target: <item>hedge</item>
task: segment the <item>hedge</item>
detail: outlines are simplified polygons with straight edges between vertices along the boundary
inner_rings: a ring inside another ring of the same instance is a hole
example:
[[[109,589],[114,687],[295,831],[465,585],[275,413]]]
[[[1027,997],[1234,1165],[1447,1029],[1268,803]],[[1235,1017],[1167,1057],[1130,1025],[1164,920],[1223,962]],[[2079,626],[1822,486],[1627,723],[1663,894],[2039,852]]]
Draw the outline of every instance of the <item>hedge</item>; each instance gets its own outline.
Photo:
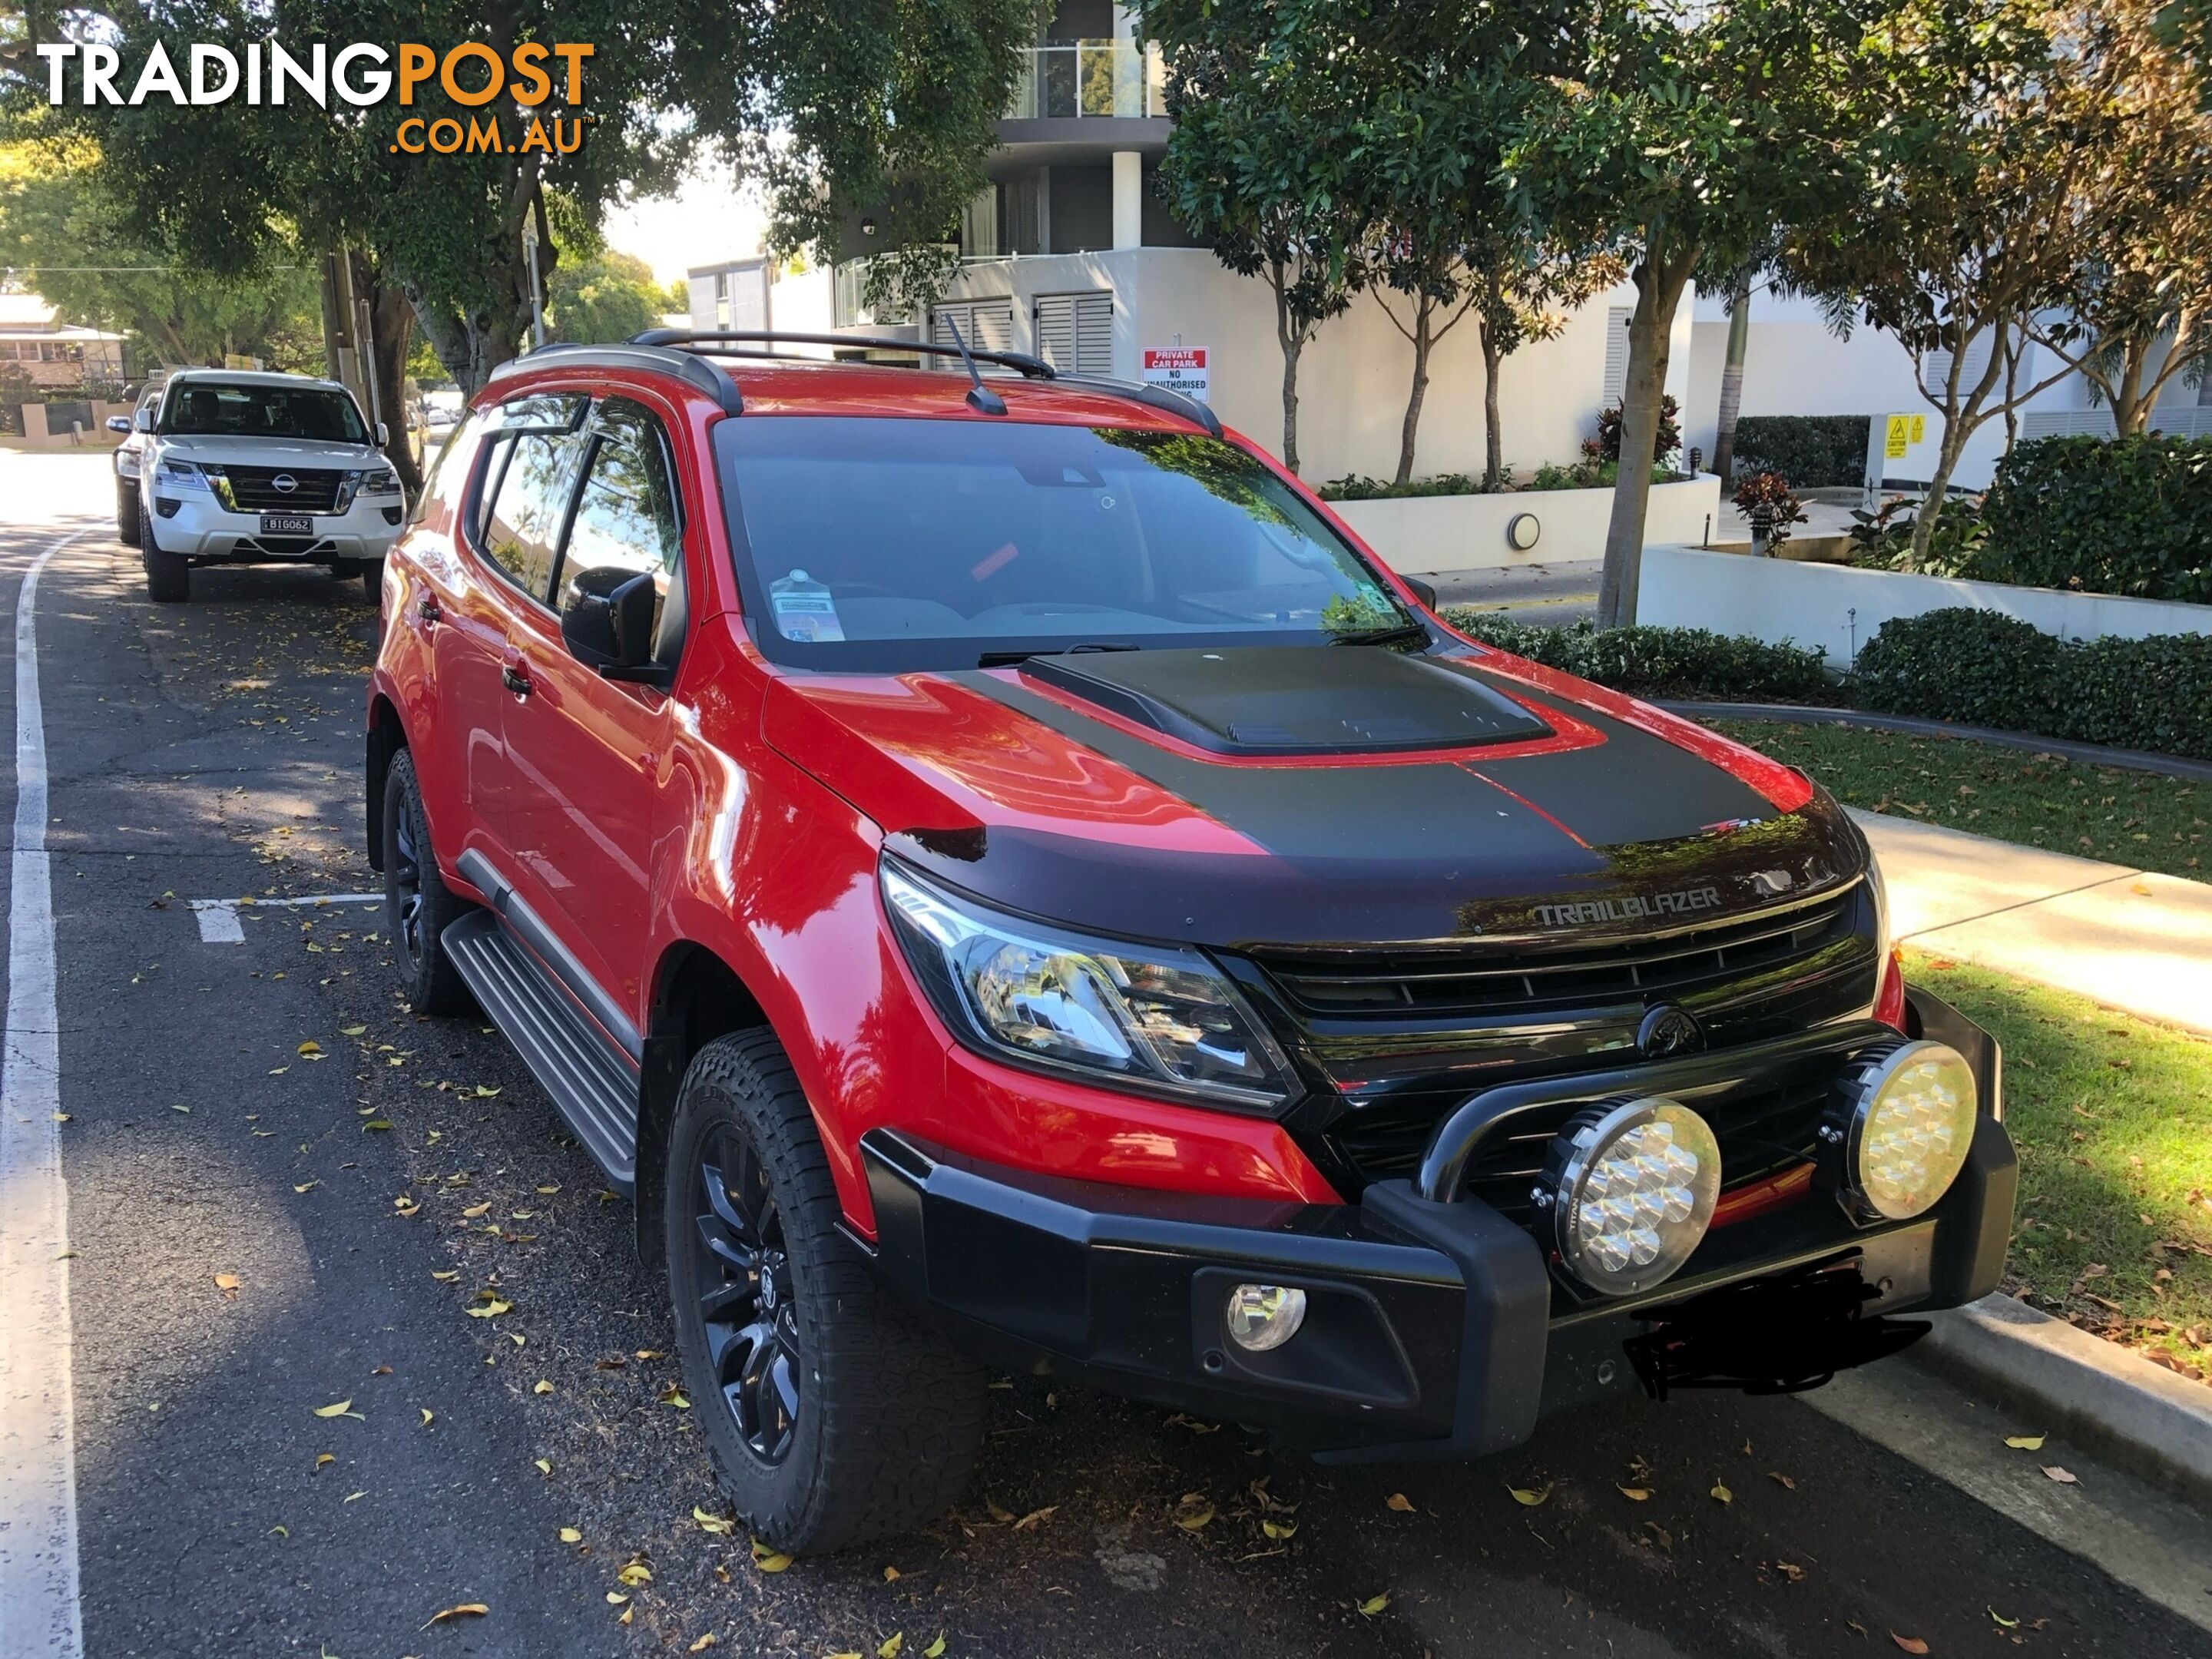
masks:
[[[1449,607],[1443,613],[1447,622],[1474,637],[1536,662],[1638,696],[1699,696],[1820,703],[1835,702],[1838,690],[1824,672],[1822,651],[1699,629],[1642,626],[1597,631],[1586,623],[1568,629],[1523,623],[1468,607]]]
[[[1798,489],[1860,485],[1865,477],[1870,416],[1745,416],[1737,422],[1734,465],[1741,471],[1778,471]]]
[[[1980,579],[2049,587],[2212,604],[2212,440],[2148,434],[2119,438],[2057,437],[2018,445],[1999,464],[1984,507],[1990,536],[1971,573]]]
[[[2136,640],[2108,637],[2087,642],[2061,640],[2020,620],[1973,608],[1952,608],[1887,622],[1859,654],[1853,681],[1854,701],[1872,710],[1957,721],[2114,746],[2212,760],[2212,635],[2170,635]]]

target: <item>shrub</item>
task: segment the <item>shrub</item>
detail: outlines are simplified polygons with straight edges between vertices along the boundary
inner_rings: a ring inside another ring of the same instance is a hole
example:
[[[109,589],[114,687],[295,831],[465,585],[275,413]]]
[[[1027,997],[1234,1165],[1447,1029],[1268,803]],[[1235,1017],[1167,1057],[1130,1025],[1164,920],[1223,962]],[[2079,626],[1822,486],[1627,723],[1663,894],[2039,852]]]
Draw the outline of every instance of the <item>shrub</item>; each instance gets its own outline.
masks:
[[[1733,504],[1753,521],[1755,539],[1763,535],[1765,546],[1770,550],[1784,544],[1790,535],[1790,525],[1808,521],[1800,500],[1784,475],[1775,471],[1754,472],[1745,478],[1732,496]]]
[[[2081,642],[2060,640],[2017,619],[1979,609],[1952,608],[1886,623],[1859,654],[1854,678],[1856,700],[1868,708],[2212,760],[2212,635],[2191,634]]]
[[[1464,472],[1449,472],[1429,477],[1412,479],[1401,484],[1354,473],[1323,483],[1316,491],[1325,501],[1356,501],[1486,493],[1482,482]],[[1502,487],[1509,489],[1513,487],[1509,469]]]
[[[1999,464],[1986,503],[1990,541],[1977,573],[1990,580],[2044,586],[2212,604],[2212,441],[2148,433],[2124,438],[2055,437],[2019,445]]]
[[[1947,494],[1926,557],[1919,568],[1921,574],[1957,578],[1984,578],[1988,529],[1981,496]],[[1850,564],[1863,568],[1902,571],[1908,567],[1919,504],[1908,497],[1890,497],[1875,514],[1852,509],[1853,526],[1849,533]]]
[[[1863,415],[1837,416],[1775,416],[1740,417],[1736,428],[1734,466],[1740,471],[1772,470],[1784,473],[1802,488],[1856,486],[1863,482],[1871,416]]]
[[[1679,403],[1672,395],[1662,395],[1660,418],[1654,447],[1653,460],[1661,462],[1679,451],[1681,445]],[[1595,441],[1595,458],[1617,464],[1620,458],[1622,406],[1617,404],[1601,409],[1597,417],[1598,431]]]
[[[1516,623],[1498,614],[1454,606],[1444,612],[1447,622],[1471,635],[1521,657],[1638,696],[1692,696],[1826,703],[1836,701],[1836,689],[1825,672],[1823,651],[1695,629],[1644,626],[1599,630],[1584,623],[1569,629]]]

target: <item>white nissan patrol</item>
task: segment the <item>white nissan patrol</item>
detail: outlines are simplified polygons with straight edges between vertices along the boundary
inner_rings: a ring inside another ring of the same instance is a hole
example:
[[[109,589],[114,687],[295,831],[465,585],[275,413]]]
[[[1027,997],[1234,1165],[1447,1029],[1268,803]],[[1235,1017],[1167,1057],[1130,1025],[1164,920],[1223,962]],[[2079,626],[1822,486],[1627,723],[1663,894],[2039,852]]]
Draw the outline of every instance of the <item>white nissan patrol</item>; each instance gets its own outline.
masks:
[[[325,564],[341,578],[359,575],[372,598],[380,592],[382,558],[401,532],[406,504],[398,477],[380,449],[388,435],[380,422],[372,431],[349,392],[340,384],[295,375],[210,369],[173,374],[155,409],[138,415],[149,433],[140,459],[137,534],[150,599],[161,603],[188,599],[191,567],[197,564],[280,562]]]

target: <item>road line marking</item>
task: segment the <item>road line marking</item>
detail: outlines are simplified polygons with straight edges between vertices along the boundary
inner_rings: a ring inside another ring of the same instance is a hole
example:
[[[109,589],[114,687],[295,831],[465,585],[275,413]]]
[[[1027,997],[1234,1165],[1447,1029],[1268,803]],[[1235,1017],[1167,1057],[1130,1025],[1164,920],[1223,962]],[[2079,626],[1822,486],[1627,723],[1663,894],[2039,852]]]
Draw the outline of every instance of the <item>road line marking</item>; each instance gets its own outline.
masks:
[[[385,898],[381,892],[303,896],[279,899],[196,899],[186,902],[196,917],[203,943],[243,945],[246,938],[240,920],[240,910],[292,908],[321,908],[325,906],[381,904]]]
[[[0,1060],[0,1651],[11,1659],[80,1659],[82,1653],[75,1464],[67,1206],[57,1120],[60,1107],[55,939],[47,837],[48,782],[38,667],[35,613],[39,579],[49,560],[90,532],[81,530],[47,546],[21,579],[15,616],[15,804],[9,882],[8,994],[3,1060]]]

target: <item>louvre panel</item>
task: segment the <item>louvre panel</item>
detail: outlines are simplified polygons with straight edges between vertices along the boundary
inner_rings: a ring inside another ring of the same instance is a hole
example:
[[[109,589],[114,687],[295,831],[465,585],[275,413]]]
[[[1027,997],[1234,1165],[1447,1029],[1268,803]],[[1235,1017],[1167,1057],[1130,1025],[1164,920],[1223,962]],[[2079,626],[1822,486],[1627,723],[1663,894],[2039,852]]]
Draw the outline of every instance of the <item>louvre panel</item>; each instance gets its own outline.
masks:
[[[1114,301],[1110,291],[1084,294],[1040,295],[1035,303],[1037,352],[1056,369],[1073,375],[1111,376],[1113,366],[1112,337]]]
[[[2115,422],[2110,409],[2086,409],[2082,410],[2024,410],[2021,423],[2021,437],[2023,441],[2060,436],[2087,436],[2108,438],[2114,434]]]
[[[933,310],[933,342],[940,345],[954,346],[952,323],[957,323],[961,336],[971,349],[1004,351],[1015,349],[1013,303],[1011,299],[941,304]],[[995,372],[985,365],[983,373]]]
[[[1628,306],[1608,307],[1604,380],[1601,402],[1604,407],[1624,404],[1629,352],[1629,326],[1633,309]]]

